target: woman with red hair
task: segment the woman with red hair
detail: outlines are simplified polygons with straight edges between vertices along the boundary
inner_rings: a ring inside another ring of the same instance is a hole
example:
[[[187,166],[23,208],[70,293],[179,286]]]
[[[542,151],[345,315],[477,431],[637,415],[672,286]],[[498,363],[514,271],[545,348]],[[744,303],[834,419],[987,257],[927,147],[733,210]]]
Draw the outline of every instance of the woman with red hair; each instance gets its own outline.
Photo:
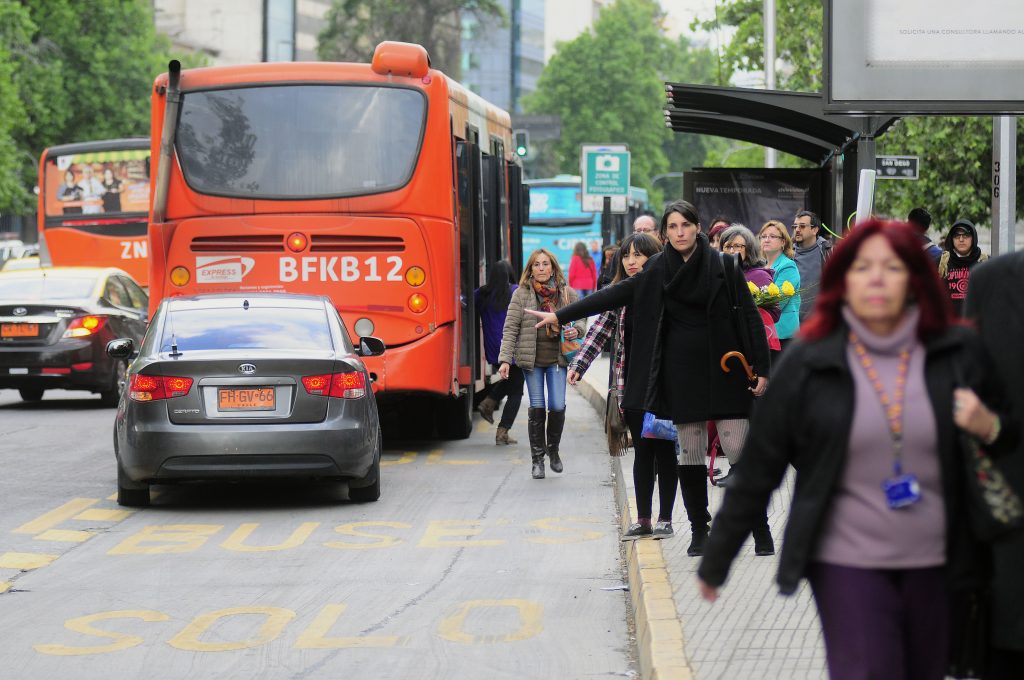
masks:
[[[965,501],[966,469],[957,427],[998,449],[1013,447],[1012,428],[984,403],[1001,403],[997,385],[975,332],[954,323],[948,301],[915,233],[903,224],[870,221],[856,227],[837,247],[824,270],[815,311],[797,342],[784,354],[778,371],[787,379],[772,382],[762,403],[755,408],[739,468],[716,517],[698,573],[703,598],[714,602],[738,551],[791,464],[798,474],[776,579],[783,594],[793,594],[802,578],[808,577],[822,624],[830,678],[942,679],[947,671],[950,631],[949,597],[952,591],[977,585],[982,580]]]

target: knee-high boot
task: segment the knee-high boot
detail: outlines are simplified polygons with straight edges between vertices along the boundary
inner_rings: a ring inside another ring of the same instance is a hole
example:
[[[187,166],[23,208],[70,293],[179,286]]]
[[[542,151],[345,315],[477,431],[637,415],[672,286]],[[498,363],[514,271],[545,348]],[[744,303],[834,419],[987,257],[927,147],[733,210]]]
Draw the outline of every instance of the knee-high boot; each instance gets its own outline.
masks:
[[[692,539],[687,551],[688,556],[699,556],[703,554],[703,550],[709,531],[711,516],[708,511],[707,468],[702,465],[680,465],[678,469],[684,506],[691,526]]]
[[[563,465],[559,456],[559,446],[564,426],[565,418],[565,410],[560,411],[547,411],[547,451],[549,458],[550,466],[553,472],[560,473],[563,471]]]
[[[534,479],[541,479],[545,478],[544,459],[546,450],[545,445],[545,420],[546,412],[545,408],[536,408],[530,407],[528,411],[528,434],[532,458],[532,475]]]

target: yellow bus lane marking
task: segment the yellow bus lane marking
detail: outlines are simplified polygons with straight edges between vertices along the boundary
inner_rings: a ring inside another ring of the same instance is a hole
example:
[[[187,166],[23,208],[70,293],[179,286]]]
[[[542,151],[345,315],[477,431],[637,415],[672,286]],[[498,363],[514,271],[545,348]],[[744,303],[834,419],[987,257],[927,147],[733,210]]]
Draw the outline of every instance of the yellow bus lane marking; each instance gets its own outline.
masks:
[[[206,543],[209,538],[225,527],[221,525],[200,524],[179,524],[175,525],[149,525],[126,539],[107,552],[108,555],[188,553],[196,550]]]
[[[80,513],[72,518],[76,520],[89,521],[104,521],[119,522],[134,514],[134,510],[99,508],[93,508]]]
[[[10,588],[12,584],[9,582],[0,582],[0,594],[7,592]]]
[[[439,626],[438,635],[444,639],[455,642],[471,644],[485,644],[520,641],[534,637],[543,631],[543,606],[538,603],[520,599],[503,599],[497,600],[481,599],[464,602],[452,615],[445,618]],[[465,631],[466,619],[473,610],[487,608],[502,608],[507,607],[517,609],[521,626],[515,631],[502,635],[474,635]]]
[[[60,555],[33,553],[11,552],[6,552],[0,555],[0,568],[9,569],[15,569],[23,571],[38,569],[47,565],[57,559]]]
[[[93,505],[99,502],[99,499],[89,498],[76,498],[14,529],[11,533],[22,534],[38,534],[55,527],[65,521],[71,519]]]
[[[444,454],[444,450],[437,449],[430,452],[427,457],[427,465],[437,465],[441,464],[448,465],[478,465],[486,463],[482,460],[472,459],[465,460],[453,459],[446,460],[443,458]]]
[[[413,525],[402,522],[380,521],[363,521],[340,525],[334,528],[335,532],[343,535],[377,540],[373,542],[364,542],[334,541],[322,543],[324,546],[332,548],[361,550],[382,548],[396,545],[405,542],[400,538],[384,534],[375,534],[358,530],[365,527],[383,527],[401,529],[411,529]]]
[[[344,603],[325,605],[314,620],[299,637],[294,646],[297,649],[330,649],[353,648],[377,648],[392,647],[403,643],[404,639],[397,636],[327,637],[331,629],[347,608]]]
[[[412,451],[407,451],[400,455],[399,459],[393,460],[381,460],[380,465],[383,466],[389,466],[402,465],[410,463],[418,457],[418,452]],[[391,454],[383,454],[386,455],[393,455]]]
[[[74,542],[78,543],[86,541],[94,536],[95,532],[83,530],[70,530],[50,529],[39,534],[33,537],[34,540],[61,542]]]
[[[73,656],[97,654],[119,651],[140,645],[145,641],[143,637],[122,633],[103,630],[89,625],[93,622],[125,618],[140,619],[147,622],[165,621],[171,619],[168,615],[161,612],[150,610],[122,610],[118,611],[103,612],[67,620],[64,625],[67,629],[86,635],[104,638],[110,638],[116,641],[106,645],[92,646],[70,646],[59,644],[39,644],[32,646],[36,651],[44,654],[58,656]]]
[[[503,545],[507,541],[500,539],[470,540],[445,540],[446,538],[455,536],[466,537],[478,535],[484,531],[477,527],[481,522],[473,520],[432,520],[428,526],[417,547],[478,547]]]
[[[287,540],[280,544],[267,546],[254,546],[246,544],[245,540],[261,525],[257,523],[244,523],[219,545],[226,549],[239,552],[266,552],[290,549],[302,545],[316,529],[320,526],[320,522],[304,522],[291,534]]]
[[[261,606],[226,608],[198,616],[181,631],[168,641],[169,645],[180,650],[206,652],[231,651],[256,647],[276,639],[288,624],[297,614],[293,611],[279,607]],[[200,639],[202,635],[222,619],[231,616],[255,615],[265,617],[256,636],[245,640],[225,642],[205,642]]]

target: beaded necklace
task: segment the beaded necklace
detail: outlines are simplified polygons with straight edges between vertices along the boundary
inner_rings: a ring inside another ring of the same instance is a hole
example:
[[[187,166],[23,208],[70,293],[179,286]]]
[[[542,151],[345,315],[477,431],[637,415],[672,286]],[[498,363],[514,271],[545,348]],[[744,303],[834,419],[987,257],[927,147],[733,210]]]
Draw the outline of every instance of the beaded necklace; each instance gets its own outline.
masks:
[[[905,390],[910,358],[910,349],[904,349],[900,354],[893,396],[890,398],[872,361],[865,346],[854,332],[850,332],[849,340],[885,412],[890,436],[892,441],[894,461],[893,465],[894,475],[902,475],[902,467],[901,463],[902,451],[903,419]]]

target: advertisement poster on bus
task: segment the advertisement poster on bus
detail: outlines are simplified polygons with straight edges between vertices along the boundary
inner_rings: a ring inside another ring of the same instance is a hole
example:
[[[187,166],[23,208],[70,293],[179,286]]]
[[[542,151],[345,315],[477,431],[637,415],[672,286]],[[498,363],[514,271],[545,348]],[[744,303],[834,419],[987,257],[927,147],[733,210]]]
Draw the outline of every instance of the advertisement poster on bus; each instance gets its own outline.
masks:
[[[694,204],[703,222],[708,225],[720,216],[731,222],[743,224],[756,233],[764,223],[772,219],[780,220],[788,226],[797,212],[807,209],[822,215],[822,173],[817,170],[789,169],[763,169],[702,168],[684,173],[684,197]]]
[[[49,157],[45,166],[44,202],[47,217],[72,217],[86,219],[92,215],[110,215],[147,214],[149,205],[148,150],[121,150]]]

